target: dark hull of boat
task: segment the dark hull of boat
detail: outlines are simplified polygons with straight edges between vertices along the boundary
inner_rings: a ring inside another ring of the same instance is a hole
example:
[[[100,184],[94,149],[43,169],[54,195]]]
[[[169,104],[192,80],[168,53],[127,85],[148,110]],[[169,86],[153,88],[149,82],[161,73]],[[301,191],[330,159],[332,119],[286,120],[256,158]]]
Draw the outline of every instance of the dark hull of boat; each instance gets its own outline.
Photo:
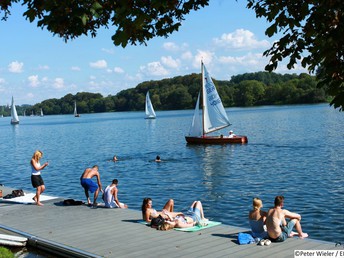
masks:
[[[156,119],[156,117],[150,116],[146,117],[144,118],[146,119]]]
[[[237,135],[236,137],[230,138],[229,137],[213,136],[196,137],[186,136],[185,138],[188,144],[243,144],[248,143],[248,140],[246,136],[241,136]]]
[[[11,124],[16,125],[14,124],[19,124],[19,121],[12,121],[11,119]]]

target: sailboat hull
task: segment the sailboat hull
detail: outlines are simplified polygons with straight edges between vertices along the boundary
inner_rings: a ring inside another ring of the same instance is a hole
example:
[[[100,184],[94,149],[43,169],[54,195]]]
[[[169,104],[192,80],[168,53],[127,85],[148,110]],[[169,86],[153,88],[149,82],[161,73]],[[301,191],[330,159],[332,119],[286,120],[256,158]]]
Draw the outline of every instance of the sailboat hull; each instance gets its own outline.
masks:
[[[189,136],[185,136],[185,138],[188,144],[243,144],[248,143],[248,140],[246,136],[241,136],[237,135],[236,137],[228,138],[230,137],[220,136],[205,136],[199,137]]]
[[[19,124],[19,121],[15,121],[11,120],[11,124],[16,125],[14,124]]]
[[[145,119],[156,119],[156,117],[154,116],[146,116]]]

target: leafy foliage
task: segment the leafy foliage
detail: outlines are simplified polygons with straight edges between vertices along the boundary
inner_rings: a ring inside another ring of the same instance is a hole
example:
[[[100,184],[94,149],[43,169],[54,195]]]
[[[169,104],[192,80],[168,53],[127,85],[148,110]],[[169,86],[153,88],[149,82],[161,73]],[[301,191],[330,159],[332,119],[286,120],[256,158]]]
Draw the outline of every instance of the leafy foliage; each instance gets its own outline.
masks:
[[[146,93],[149,89],[151,99],[155,109],[162,110],[193,109],[201,86],[201,74],[192,74],[158,81],[149,81],[141,83],[134,88],[121,91],[117,95],[104,97],[100,94],[80,92],[75,95],[69,94],[60,99],[49,99],[31,106],[25,106],[17,107],[18,114],[23,114],[25,108],[27,115],[32,114],[39,114],[41,107],[45,115],[54,114],[73,114],[74,106],[74,101],[77,101],[78,113],[92,113],[122,111],[140,111],[144,110]],[[295,75],[287,74],[283,75],[274,73],[260,72],[256,73],[248,73],[231,77],[231,81],[218,81],[214,79],[217,89],[225,107],[242,106],[242,107],[264,105],[294,104],[317,103],[326,102],[327,98],[324,90],[316,87],[317,82],[314,76],[306,74]],[[5,116],[10,114],[10,107],[5,107],[3,112]]]
[[[330,95],[335,97],[331,100],[331,105],[343,111],[344,107],[344,40],[342,36],[344,32],[344,2],[341,0],[321,1],[315,0],[285,1],[267,0],[248,0],[247,7],[253,9],[256,13],[257,17],[264,17],[271,23],[265,32],[267,36],[271,37],[276,34],[282,32],[283,36],[279,40],[275,41],[271,48],[264,52],[264,56],[270,56],[270,63],[264,68],[268,71],[273,71],[283,59],[288,59],[287,68],[292,69],[300,60],[302,67],[307,68],[312,73],[317,72],[318,86],[325,88]]]
[[[27,10],[23,15],[31,22],[36,21],[38,27],[45,28],[52,33],[61,37],[66,41],[77,38],[82,35],[90,35],[95,38],[98,29],[102,28],[114,27],[114,35],[111,37],[115,45],[125,47],[129,43],[133,45],[140,44],[146,44],[146,42],[154,37],[166,37],[173,32],[178,30],[184,18],[190,11],[199,9],[207,5],[209,0],[149,0],[145,1],[139,0],[117,0],[115,1],[105,0],[21,0],[2,0],[0,3],[0,11],[4,12],[3,19],[8,17],[12,3],[22,2],[22,5],[27,5]]]

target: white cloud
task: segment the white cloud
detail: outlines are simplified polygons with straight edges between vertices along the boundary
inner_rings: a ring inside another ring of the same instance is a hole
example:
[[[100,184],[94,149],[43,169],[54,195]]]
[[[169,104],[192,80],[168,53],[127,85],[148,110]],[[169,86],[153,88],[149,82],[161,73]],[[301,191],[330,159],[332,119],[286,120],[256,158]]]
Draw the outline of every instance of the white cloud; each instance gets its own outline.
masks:
[[[90,67],[94,68],[101,69],[107,68],[107,62],[104,60],[99,60],[95,62],[90,62]]]
[[[81,71],[81,68],[77,66],[72,66],[71,69],[73,71]]]
[[[178,51],[179,49],[179,47],[177,46],[178,45],[172,42],[167,42],[163,44],[163,48],[168,51]]]
[[[115,73],[124,73],[124,70],[120,67],[115,67],[114,70]]]
[[[23,65],[25,65],[21,62],[15,61],[13,62],[11,62],[8,66],[8,68],[9,72],[16,73],[20,73],[24,70],[21,69],[23,69]]]
[[[200,67],[201,63],[202,59],[203,61],[203,63],[207,65],[211,63],[213,59],[215,53],[208,51],[197,50],[198,53],[195,55],[193,63],[193,67],[198,68]]]
[[[40,83],[38,77],[38,75],[32,75],[28,77],[29,85],[32,87],[38,87],[39,83]]]
[[[38,69],[41,70],[48,70],[51,68],[47,65],[39,65]]]
[[[90,78],[90,80],[96,80],[96,76],[91,75]]]
[[[27,99],[33,99],[34,98],[34,94],[32,93],[27,93],[26,96]]]
[[[191,52],[189,51],[185,51],[187,52],[182,53],[181,58],[184,60],[191,60],[193,56]]]
[[[114,49],[109,49],[103,48],[100,50],[108,54],[114,54]]]
[[[57,89],[61,89],[65,87],[64,83],[64,79],[62,78],[55,78],[53,85],[53,87]]]
[[[177,59],[173,59],[171,56],[163,57],[165,56],[161,57],[161,60],[162,64],[168,67],[173,68],[175,69],[179,67],[180,63],[181,62]]]
[[[5,84],[5,79],[4,78],[0,78],[0,85],[3,84]]]
[[[141,66],[140,69],[143,73],[147,75],[158,76],[165,76],[169,74],[169,72],[164,68],[160,62],[150,62],[152,63],[148,63],[147,66]]]
[[[219,38],[214,38],[213,40],[215,44],[216,45],[220,47],[239,49],[251,49],[262,48],[266,48],[270,46],[270,44],[267,40],[263,40],[259,41],[257,40],[252,32],[248,30],[241,29],[237,29],[235,32],[226,34],[225,33]]]

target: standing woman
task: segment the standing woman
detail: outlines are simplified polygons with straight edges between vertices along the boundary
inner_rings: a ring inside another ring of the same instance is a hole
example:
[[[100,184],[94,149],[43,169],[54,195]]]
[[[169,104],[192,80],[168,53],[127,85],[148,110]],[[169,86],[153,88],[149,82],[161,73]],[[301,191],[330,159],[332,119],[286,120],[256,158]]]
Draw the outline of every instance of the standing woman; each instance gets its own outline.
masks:
[[[33,198],[33,199],[39,207],[44,205],[40,202],[40,194],[44,192],[45,188],[44,182],[41,176],[41,172],[40,171],[44,169],[50,163],[46,162],[42,165],[40,165],[40,159],[42,158],[43,154],[40,150],[36,150],[33,155],[30,163],[31,163],[32,172],[31,177],[31,182],[33,187],[36,188],[36,194]]]

